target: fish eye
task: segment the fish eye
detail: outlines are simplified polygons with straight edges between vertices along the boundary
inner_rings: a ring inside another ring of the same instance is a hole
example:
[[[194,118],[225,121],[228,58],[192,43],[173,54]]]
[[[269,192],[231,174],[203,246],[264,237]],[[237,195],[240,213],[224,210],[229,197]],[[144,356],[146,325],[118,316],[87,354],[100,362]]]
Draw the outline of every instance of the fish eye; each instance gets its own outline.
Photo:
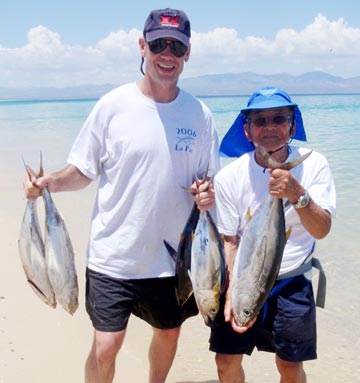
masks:
[[[218,313],[217,312],[217,309],[215,308],[211,308],[210,312],[214,314]]]
[[[245,309],[244,308],[243,313],[245,317],[250,317],[251,314],[249,310]]]

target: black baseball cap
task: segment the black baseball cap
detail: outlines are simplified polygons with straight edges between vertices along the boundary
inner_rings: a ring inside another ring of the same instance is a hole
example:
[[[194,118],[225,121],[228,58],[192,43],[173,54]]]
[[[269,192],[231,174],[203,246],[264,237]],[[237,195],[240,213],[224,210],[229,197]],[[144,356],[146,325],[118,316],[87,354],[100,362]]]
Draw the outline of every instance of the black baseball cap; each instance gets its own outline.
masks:
[[[173,38],[179,40],[188,47],[190,44],[191,31],[190,22],[187,16],[183,11],[167,8],[165,9],[153,10],[149,15],[145,23],[143,33],[145,40],[149,42],[161,38]]]

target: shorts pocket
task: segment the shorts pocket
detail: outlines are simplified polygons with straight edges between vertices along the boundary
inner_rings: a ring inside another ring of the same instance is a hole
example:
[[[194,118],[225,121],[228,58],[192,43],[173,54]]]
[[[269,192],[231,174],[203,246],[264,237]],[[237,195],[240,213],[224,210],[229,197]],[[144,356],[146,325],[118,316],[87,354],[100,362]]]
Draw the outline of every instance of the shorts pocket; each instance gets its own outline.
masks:
[[[292,342],[297,342],[299,343],[316,338],[316,310],[311,283],[310,282],[305,284],[301,290],[287,295],[282,295],[278,297],[278,311],[274,325],[274,329],[277,336]]]

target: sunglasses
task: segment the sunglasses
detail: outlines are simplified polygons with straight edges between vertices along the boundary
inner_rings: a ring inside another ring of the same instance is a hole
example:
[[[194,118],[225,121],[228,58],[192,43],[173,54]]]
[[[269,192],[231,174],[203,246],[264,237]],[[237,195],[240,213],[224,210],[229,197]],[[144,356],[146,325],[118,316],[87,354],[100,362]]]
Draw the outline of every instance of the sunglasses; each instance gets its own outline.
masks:
[[[258,117],[254,119],[253,120],[249,118],[246,120],[249,125],[252,124],[256,127],[260,128],[264,128],[265,127],[269,124],[277,126],[280,126],[287,122],[291,125],[292,121],[292,117],[290,115],[286,116],[282,115],[277,115],[269,118],[263,117]]]
[[[188,49],[186,45],[181,42],[177,40],[168,41],[164,38],[161,38],[148,42],[149,47],[151,52],[155,54],[157,54],[163,52],[169,45],[171,51],[173,55],[179,58],[184,56]]]

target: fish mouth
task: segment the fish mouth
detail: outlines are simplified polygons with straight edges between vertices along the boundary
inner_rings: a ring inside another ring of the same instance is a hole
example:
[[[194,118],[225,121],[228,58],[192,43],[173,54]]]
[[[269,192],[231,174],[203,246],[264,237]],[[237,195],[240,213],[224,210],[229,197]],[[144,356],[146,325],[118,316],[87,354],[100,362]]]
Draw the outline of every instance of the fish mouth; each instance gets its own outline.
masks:
[[[29,284],[35,291],[39,296],[43,297],[43,301],[51,307],[54,308],[56,307],[56,301],[52,302],[48,299],[48,297],[33,281],[29,279],[27,279],[27,281]]]
[[[203,317],[205,325],[211,328],[213,328],[217,326],[216,321],[215,322],[216,314],[215,316],[203,315]]]

